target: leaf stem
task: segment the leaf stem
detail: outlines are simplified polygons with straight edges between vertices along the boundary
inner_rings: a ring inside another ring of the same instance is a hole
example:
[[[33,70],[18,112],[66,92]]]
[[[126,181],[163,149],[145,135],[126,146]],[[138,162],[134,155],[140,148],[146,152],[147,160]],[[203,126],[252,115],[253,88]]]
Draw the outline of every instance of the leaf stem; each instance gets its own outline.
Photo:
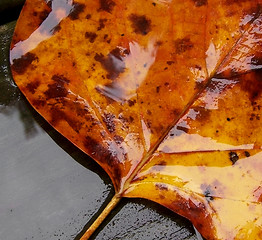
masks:
[[[96,219],[84,234],[81,238],[80,240],[88,240],[91,236],[101,224],[112,210],[114,209],[121,199],[122,197],[118,195],[114,195],[114,197],[113,197],[105,208],[100,215]]]

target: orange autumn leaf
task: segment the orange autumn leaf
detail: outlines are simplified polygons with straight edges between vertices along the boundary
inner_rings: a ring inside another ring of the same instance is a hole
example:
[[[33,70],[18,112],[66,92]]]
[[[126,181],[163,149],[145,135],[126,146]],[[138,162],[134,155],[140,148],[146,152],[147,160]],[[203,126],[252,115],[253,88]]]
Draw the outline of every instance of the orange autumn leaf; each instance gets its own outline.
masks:
[[[256,0],[101,0],[97,1],[75,0],[27,0],[18,21],[11,46],[10,57],[12,73],[16,83],[32,105],[55,129],[99,163],[112,179],[116,194],[110,210],[121,197],[138,197],[152,200],[189,219],[206,239],[262,239],[262,86],[262,0]]]

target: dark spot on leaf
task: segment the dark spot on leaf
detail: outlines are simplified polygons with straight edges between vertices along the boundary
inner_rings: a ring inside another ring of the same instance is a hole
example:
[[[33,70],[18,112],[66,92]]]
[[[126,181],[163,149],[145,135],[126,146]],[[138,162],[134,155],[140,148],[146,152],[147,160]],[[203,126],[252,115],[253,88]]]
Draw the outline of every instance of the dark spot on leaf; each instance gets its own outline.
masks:
[[[128,100],[128,104],[131,108],[136,102],[136,100]]]
[[[107,21],[107,19],[99,19],[99,25],[97,29],[99,31],[103,29],[104,27],[105,29],[105,24]]]
[[[208,212],[204,203],[197,201],[192,201],[191,198],[184,198],[175,192],[174,192],[176,199],[177,200],[172,202],[172,206],[170,206],[171,209],[175,209],[177,213],[191,220],[196,228],[200,231],[204,231],[205,233],[205,238],[208,239],[213,239],[214,233],[214,228],[212,224],[212,218],[210,214]],[[199,219],[203,220],[200,223]]]
[[[251,0],[224,0],[224,3],[227,5],[235,4],[236,3],[241,4],[243,2],[247,2]]]
[[[100,0],[100,6],[99,10],[105,11],[111,13],[116,4],[114,1],[110,0]]]
[[[208,201],[210,201],[214,200],[213,194],[214,196],[214,194],[211,189],[212,189],[210,185],[205,184],[201,184],[200,188],[202,189],[204,195]]]
[[[16,73],[20,74],[24,74],[25,73],[27,69],[34,60],[37,60],[38,62],[38,57],[34,54],[29,52],[24,55],[20,57],[22,58],[14,59],[13,62],[12,68]]]
[[[70,12],[68,16],[71,20],[75,20],[79,18],[79,14],[83,12],[85,8],[85,5],[80,3],[75,3],[73,4],[73,8]]]
[[[86,17],[86,19],[90,19],[91,18],[91,14],[87,14]]]
[[[192,0],[195,4],[196,7],[200,7],[206,5],[207,5],[208,1],[209,0]]]
[[[189,129],[185,127],[179,126],[175,127],[178,129],[176,130],[185,131],[183,132],[188,133]]]
[[[157,86],[156,88],[156,92],[159,93],[160,91],[160,86]]]
[[[202,67],[199,65],[195,65],[195,68],[198,70],[202,70]]]
[[[129,118],[129,122],[131,123],[135,120],[134,119],[131,115]]]
[[[204,123],[206,121],[208,121],[208,119],[210,116],[210,110],[205,108],[206,107],[202,107],[198,106],[197,107],[193,107],[193,109],[196,113],[196,120],[200,121]]]
[[[201,81],[202,82],[196,81],[195,84],[195,89],[198,90],[202,90],[205,86],[205,84]]]
[[[251,64],[255,65],[256,66],[262,66],[262,57],[259,57],[253,56],[251,60]]]
[[[61,29],[60,23],[57,25],[51,30],[52,34],[54,34],[60,31]]]
[[[151,4],[154,6],[156,6],[156,3],[154,2]]]
[[[174,43],[175,45],[175,49],[177,54],[181,54],[187,51],[192,49],[194,45],[193,44],[190,39],[186,37],[187,38],[180,39],[176,39]]]
[[[45,100],[39,99],[37,100],[33,100],[32,103],[34,107],[35,105],[36,109],[40,109],[38,108],[41,107],[45,106],[46,102]]]
[[[147,113],[148,115],[152,115],[152,113],[148,108]]]
[[[100,62],[103,67],[108,73],[107,77],[110,79],[114,80],[115,79],[119,76],[120,73],[124,72],[125,68],[124,58],[128,52],[125,50],[120,48],[116,48],[110,52],[106,58],[103,54],[96,54],[94,58],[96,61]]]
[[[241,81],[241,89],[244,91],[248,92],[250,101],[253,102],[259,98],[261,96],[262,92],[262,68],[258,68],[260,69],[256,69],[249,73],[242,75],[239,80]]]
[[[115,122],[114,124],[115,115],[111,114],[112,113],[108,113],[104,115],[103,120],[106,125],[107,128],[111,133],[115,131]]]
[[[164,44],[163,43],[162,41],[157,41],[155,44],[156,47],[159,47]]]
[[[167,61],[166,63],[169,65],[171,65],[175,63],[174,61]]]
[[[56,125],[57,124],[61,121],[66,121],[71,128],[76,132],[79,133],[80,130],[83,124],[75,119],[73,115],[71,116],[62,110],[57,107],[53,107],[52,111],[51,112],[51,117],[52,117],[51,121],[52,125]]]
[[[90,136],[86,136],[84,143],[84,145],[87,150],[94,159],[98,160],[103,163],[110,166],[113,170],[114,171],[113,174],[117,180],[118,179],[119,179],[121,175],[121,171],[119,168],[119,160],[118,160],[116,155],[97,141],[91,137]]]
[[[147,35],[151,30],[151,20],[146,18],[146,16],[142,15],[131,14],[129,17],[129,19],[132,23],[132,27],[133,27],[135,33],[143,35]]]
[[[33,94],[35,94],[35,90],[40,86],[40,82],[38,80],[34,80],[36,81],[33,81],[28,84],[27,85],[26,87],[29,91],[30,92]]]
[[[244,152],[244,153],[246,157],[250,157],[250,153],[247,151]]]
[[[93,43],[94,43],[95,39],[97,38],[97,34],[92,32],[87,32],[85,33],[85,37],[87,40],[88,38],[90,42]]]
[[[116,136],[115,134],[114,139],[117,144],[121,144],[124,140],[121,136],[117,135]]]
[[[45,94],[47,99],[56,98],[66,97],[68,95],[68,91],[65,87],[65,84],[68,84],[70,81],[68,79],[61,75],[54,75],[52,78],[53,81],[54,79],[54,83],[52,84],[48,84],[48,90],[43,93]]]
[[[238,155],[236,155],[238,154],[234,152],[230,152],[229,155],[230,160],[233,164],[234,165],[239,159]]]
[[[155,186],[156,189],[159,190],[164,191],[168,191],[168,186],[167,188],[166,184],[160,183],[156,183]]]
[[[90,113],[87,105],[84,104],[78,101],[80,100],[76,99],[75,101],[67,101],[66,104],[67,108],[75,111],[77,116],[84,118],[88,121],[90,121],[94,122],[93,118],[88,114]]]
[[[43,22],[48,16],[50,12],[51,11],[46,9],[41,12],[34,12],[33,14],[34,16],[38,16],[38,17],[40,20],[40,22]]]

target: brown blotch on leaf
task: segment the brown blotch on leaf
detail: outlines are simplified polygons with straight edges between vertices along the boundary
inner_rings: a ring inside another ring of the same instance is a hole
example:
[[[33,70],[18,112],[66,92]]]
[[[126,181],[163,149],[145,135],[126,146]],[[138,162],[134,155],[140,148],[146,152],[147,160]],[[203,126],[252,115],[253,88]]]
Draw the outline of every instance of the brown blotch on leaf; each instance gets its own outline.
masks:
[[[17,59],[14,59],[13,61],[12,68],[16,73],[20,74],[24,74],[29,66],[30,66],[32,62],[36,60],[38,61],[38,57],[34,54],[29,52]]]
[[[60,23],[57,25],[51,30],[52,34],[54,34],[60,31],[61,29]]]
[[[171,65],[175,63],[174,61],[167,61],[166,63],[169,65]]]
[[[91,18],[91,14],[87,14],[86,17],[86,19],[90,19]]]
[[[115,48],[109,53],[107,57],[106,57],[102,54],[96,54],[94,58],[96,61],[100,62],[103,67],[108,73],[107,78],[111,79],[112,80],[116,79],[119,75],[121,73],[125,71],[125,65],[124,58],[128,52],[129,51],[118,48]]]
[[[239,157],[236,152],[230,152],[229,155],[230,161],[231,161],[233,165],[239,160]]]
[[[251,59],[251,64],[254,65],[256,66],[254,67],[258,66],[262,66],[262,56],[258,57],[257,56],[253,56]]]
[[[83,4],[78,3],[74,3],[73,5],[73,9],[70,12],[68,16],[71,20],[75,20],[79,18],[79,14],[83,12],[85,8],[85,5]]]
[[[129,122],[131,123],[135,120],[134,119],[131,115],[129,118]]]
[[[197,107],[193,107],[193,109],[196,113],[196,120],[199,120],[204,123],[205,121],[207,122],[210,116],[210,110],[205,108],[206,107],[195,106]]]
[[[94,43],[95,39],[97,38],[97,34],[93,32],[86,32],[85,34],[85,38],[88,39],[89,39],[90,43]]]
[[[116,3],[114,1],[110,0],[100,0],[100,6],[99,10],[104,11],[111,13],[112,12],[114,7],[115,7]]]
[[[99,31],[103,29],[104,27],[105,29],[105,24],[107,21],[107,19],[99,19],[99,25],[97,29]]]
[[[128,100],[128,105],[131,107],[135,105],[136,101],[137,100]]]
[[[89,150],[88,151],[93,158],[102,162],[102,163],[107,165],[111,167],[114,172],[113,173],[115,179],[119,179],[121,176],[121,171],[119,167],[119,160],[118,160],[116,155],[107,148],[102,145],[97,141],[91,137],[90,136],[86,136],[84,143],[85,148]],[[117,181],[114,182],[117,183]],[[117,185],[116,188],[118,187]]]
[[[185,127],[179,126],[177,126],[177,130],[184,131],[186,133],[190,132],[189,131],[189,129]]]
[[[54,75],[52,78],[53,81],[54,79],[54,83],[52,84],[48,84],[48,90],[43,93],[45,94],[47,99],[56,98],[66,97],[68,95],[68,91],[65,87],[65,84],[68,84],[70,81],[68,79],[61,75]]]
[[[201,89],[205,88],[205,84],[206,83],[197,81],[196,83],[195,81],[195,88],[193,89],[199,90],[203,90]]]
[[[104,115],[103,120],[106,125],[106,126],[110,133],[114,132],[116,127],[114,121],[115,117],[116,116],[110,113],[108,113]]]
[[[90,113],[89,108],[89,106],[88,106],[82,102],[81,103],[77,97],[74,101],[70,100],[64,101],[63,103],[67,109],[70,109],[71,111],[75,111],[76,115],[81,118],[85,118],[87,121],[88,122],[92,122],[92,125],[95,121],[89,113]]]
[[[132,23],[132,27],[135,33],[143,35],[147,35],[151,30],[151,20],[147,18],[146,17],[145,15],[141,15],[131,14],[129,17],[129,19]]]
[[[51,112],[51,117],[52,117],[51,121],[52,125],[56,125],[61,121],[66,121],[71,128],[76,132],[79,133],[80,129],[81,129],[83,124],[75,119],[72,114],[72,116],[71,116],[62,110],[57,107],[54,107]]]
[[[181,54],[192,49],[194,45],[193,44],[190,39],[191,38],[185,37],[187,38],[180,39],[180,38],[175,40],[174,45],[175,43],[175,49],[177,54]]]
[[[208,4],[208,0],[192,0],[195,4],[196,7],[200,7]]]
[[[244,152],[244,153],[246,157],[250,157],[250,153],[247,151]]]
[[[247,2],[251,0],[224,0],[223,3],[227,5],[236,4],[234,3],[240,4],[244,2]]]
[[[212,218],[210,214],[208,212],[204,203],[197,201],[191,200],[191,198],[189,198],[185,199],[176,193],[176,201],[172,201],[172,209],[174,209],[175,208],[177,213],[191,220],[194,225],[198,231],[206,233],[205,234],[205,239],[213,239],[214,235],[214,229],[212,223]],[[201,221],[198,220],[201,219]]]
[[[43,107],[46,105],[46,101],[41,99],[36,99],[38,100],[34,100],[32,101],[33,107],[34,105],[36,109],[40,109],[38,108]]]
[[[253,71],[241,76],[239,80],[240,80],[241,84],[241,89],[249,94],[249,98],[251,102],[253,102],[259,98],[262,94],[262,69],[255,69],[257,70],[253,70]]]
[[[39,12],[35,12],[31,13],[34,15],[32,16],[37,16],[39,18],[40,22],[43,22],[48,16],[51,10],[44,9],[43,11]]]
[[[157,183],[156,185],[155,183],[155,188],[158,190],[164,191],[168,191],[168,188],[166,184],[161,183]]]
[[[26,87],[29,91],[30,92],[33,94],[35,94],[36,89],[40,86],[40,82],[37,80],[34,81],[29,83],[28,83]]]

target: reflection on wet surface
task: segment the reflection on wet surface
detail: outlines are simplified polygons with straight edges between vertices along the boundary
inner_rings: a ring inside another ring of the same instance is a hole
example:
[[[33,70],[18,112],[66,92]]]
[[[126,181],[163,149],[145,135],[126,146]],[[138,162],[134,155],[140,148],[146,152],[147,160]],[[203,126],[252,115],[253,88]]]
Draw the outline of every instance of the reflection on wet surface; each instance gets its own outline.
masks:
[[[254,148],[254,144],[246,144],[237,146],[229,145],[231,144],[220,143],[213,139],[209,137],[203,137],[197,134],[187,134],[180,130],[175,130],[177,131],[173,131],[169,134],[173,134],[180,137],[178,138],[173,138],[173,139],[169,141],[167,140],[162,143],[159,147],[158,151],[165,153],[169,153],[190,152],[214,151],[236,150],[239,149],[252,149]],[[176,143],[176,145],[174,145],[174,140]]]
[[[102,231],[92,238],[92,240],[99,239],[115,239],[128,240],[132,239],[155,240],[163,238],[166,239],[180,239],[197,240],[194,229],[190,227],[185,228],[182,226],[190,224],[186,219],[179,218],[177,219],[178,216],[169,210],[153,202],[148,201],[143,199],[123,199],[119,206],[120,210],[109,223],[103,225],[105,231]]]
[[[52,36],[55,32],[56,28],[63,19],[67,17],[71,12],[72,15],[72,13],[75,8],[74,3],[73,5],[71,1],[52,1],[51,9],[54,9],[54,11],[49,11],[51,12],[47,14],[47,17],[41,24],[30,36],[27,40],[16,43],[15,47],[16,51],[11,51],[10,53],[10,57],[11,65],[15,59],[19,59],[20,58],[27,53],[34,49],[42,42],[46,40]]]
[[[155,47],[155,41],[151,40],[146,49],[143,49],[138,43],[134,42],[129,43],[129,51],[127,55],[123,58],[112,55],[110,56],[113,60],[112,65],[116,68],[120,68],[119,73],[124,72],[126,73],[119,77],[118,80],[109,85],[101,86],[97,86],[97,90],[106,96],[116,101],[122,102],[123,101],[127,101],[132,98],[137,96],[137,90],[143,82],[147,76],[150,67],[154,64],[157,50]]]

